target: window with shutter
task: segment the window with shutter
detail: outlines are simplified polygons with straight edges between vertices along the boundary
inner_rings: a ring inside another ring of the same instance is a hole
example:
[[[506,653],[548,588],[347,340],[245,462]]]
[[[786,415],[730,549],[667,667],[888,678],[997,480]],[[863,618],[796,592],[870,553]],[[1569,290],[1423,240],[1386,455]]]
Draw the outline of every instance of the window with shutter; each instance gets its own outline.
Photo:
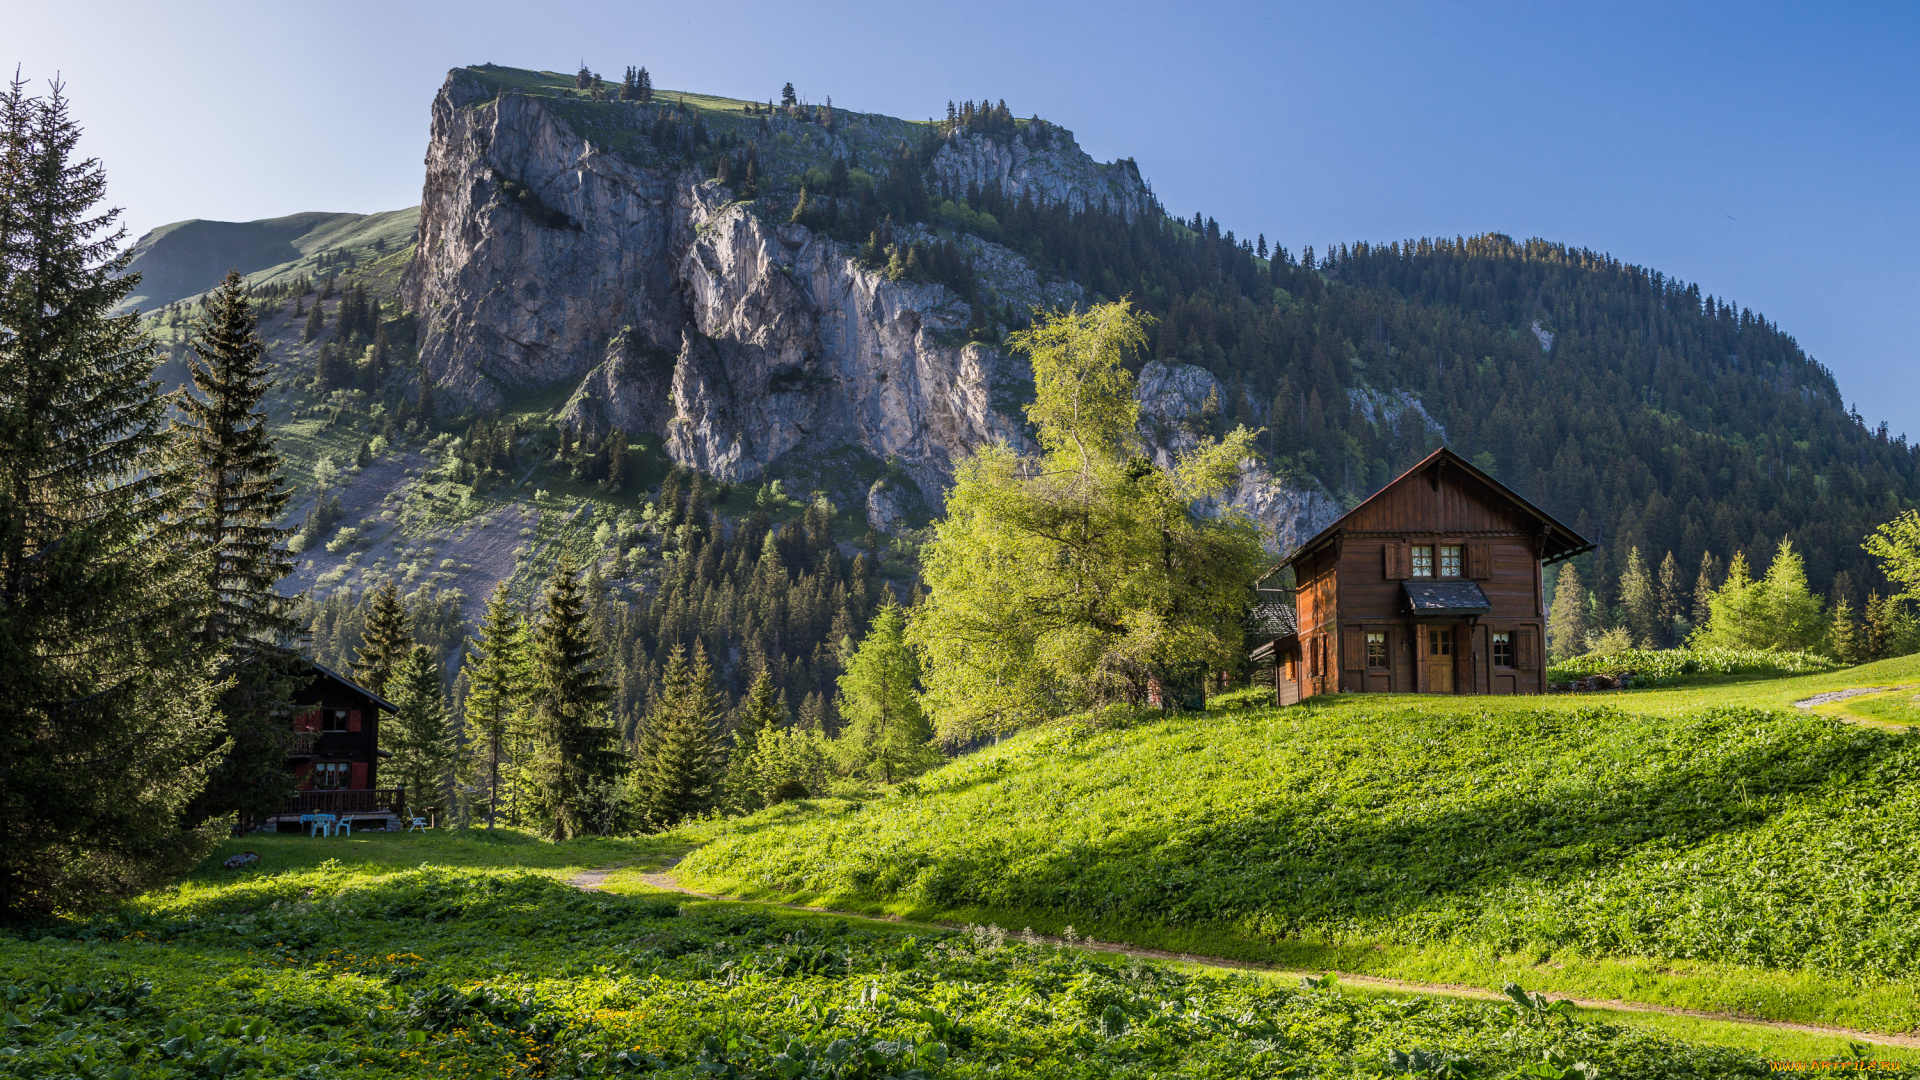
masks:
[[[1491,577],[1491,555],[1490,544],[1484,541],[1479,541],[1468,544],[1469,577],[1476,580],[1485,580]]]
[[[1530,627],[1517,628],[1513,633],[1515,649],[1518,655],[1516,666],[1521,669],[1529,669],[1534,667],[1536,663],[1534,655],[1534,629]]]
[[[1362,643],[1362,632],[1357,626],[1344,629],[1342,636],[1342,666],[1344,670],[1357,671],[1364,669],[1364,649]]]

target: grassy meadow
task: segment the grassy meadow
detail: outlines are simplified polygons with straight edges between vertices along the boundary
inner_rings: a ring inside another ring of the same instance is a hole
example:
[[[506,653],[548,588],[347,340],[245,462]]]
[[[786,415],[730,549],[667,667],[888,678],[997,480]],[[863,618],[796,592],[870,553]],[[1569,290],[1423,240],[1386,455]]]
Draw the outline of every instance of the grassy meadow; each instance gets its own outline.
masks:
[[[657,862],[680,837],[553,844],[506,830],[496,835],[376,835],[347,838],[261,837],[237,840],[179,884],[106,912],[0,935],[0,1076],[68,1078],[437,1076],[454,1078],[614,1076],[800,1078],[1263,1076],[1367,1077],[1392,1074],[1396,1062],[1447,1076],[1699,1078],[1766,1075],[1768,1059],[1847,1057],[1841,1040],[1693,1024],[1696,1040],[1527,998],[1501,1003],[1293,984],[1257,975],[1117,959],[977,928],[961,932],[662,895],[632,881],[606,893],[580,892],[565,881],[582,867]],[[244,848],[263,856],[256,869],[221,870],[219,857]],[[1894,1063],[1915,1055],[1874,1047],[1871,1058]]]
[[[1709,676],[1707,684],[1653,691],[1509,699],[1350,695],[1297,707],[1062,722],[952,763],[886,799],[787,804],[721,828],[680,867],[682,881],[715,893],[1059,931],[1069,925],[1103,939],[1307,968],[1497,987],[1506,978],[1563,992],[1897,1033],[1920,1025],[1920,740],[1900,725],[1868,725],[1789,703],[1827,689],[1920,682],[1920,657],[1771,681]]]

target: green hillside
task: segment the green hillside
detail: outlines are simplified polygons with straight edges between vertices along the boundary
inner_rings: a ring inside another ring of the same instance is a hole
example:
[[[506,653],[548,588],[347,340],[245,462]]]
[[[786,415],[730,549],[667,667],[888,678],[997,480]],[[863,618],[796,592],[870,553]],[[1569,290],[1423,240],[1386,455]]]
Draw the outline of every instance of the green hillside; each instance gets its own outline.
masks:
[[[1082,931],[1181,950],[1496,987],[1504,975],[1565,990],[1898,1032],[1920,1023],[1912,988],[1920,969],[1919,735],[1854,725],[1779,706],[1828,686],[1892,684],[1920,674],[1920,659],[1908,658],[1830,675],[1701,690],[1591,697],[1451,701],[1366,695],[1288,708],[1056,724],[954,762],[877,802],[785,804],[725,831],[682,864],[691,884],[728,893]]]
[[[149,311],[206,292],[230,270],[238,270],[255,286],[286,283],[301,275],[315,276],[351,253],[381,253],[403,249],[411,244],[418,221],[418,208],[370,214],[308,212],[242,223],[196,219],[159,226],[137,240],[128,272],[141,275],[140,287],[121,306]]]

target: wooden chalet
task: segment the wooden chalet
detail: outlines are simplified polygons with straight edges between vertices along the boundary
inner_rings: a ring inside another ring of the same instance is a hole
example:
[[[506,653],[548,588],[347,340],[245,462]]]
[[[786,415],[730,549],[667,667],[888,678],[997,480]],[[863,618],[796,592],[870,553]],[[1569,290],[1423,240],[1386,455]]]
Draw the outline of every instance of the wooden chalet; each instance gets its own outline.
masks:
[[[318,663],[312,665],[313,680],[294,695],[294,728],[287,765],[299,780],[299,788],[275,820],[276,828],[288,831],[298,829],[301,815],[317,813],[356,818],[355,828],[377,827],[376,819],[385,818],[390,829],[399,827],[405,816],[405,789],[378,787],[378,765],[392,754],[379,749],[380,714],[397,712],[397,706],[348,678]]]
[[[1252,615],[1253,662],[1270,667],[1280,705],[1334,692],[1477,694],[1536,694],[1545,690],[1543,566],[1589,551],[1595,545],[1444,446],[1327,527],[1278,564],[1258,583],[1262,596]],[[1288,566],[1295,572],[1294,605],[1264,583]]]

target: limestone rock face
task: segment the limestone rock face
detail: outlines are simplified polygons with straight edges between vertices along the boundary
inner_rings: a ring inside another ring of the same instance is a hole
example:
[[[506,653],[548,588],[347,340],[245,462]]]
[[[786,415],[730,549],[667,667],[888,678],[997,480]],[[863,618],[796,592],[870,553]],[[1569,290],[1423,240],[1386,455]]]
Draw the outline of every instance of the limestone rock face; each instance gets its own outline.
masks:
[[[1146,187],[1130,160],[1100,165],[1073,145],[1070,132],[1055,127],[1052,143],[1032,147],[1020,136],[1003,142],[963,128],[950,137],[932,160],[934,178],[952,193],[964,194],[971,183],[986,188],[997,184],[1014,199],[1029,194],[1044,204],[1064,203],[1074,210],[1099,207],[1103,201],[1112,209],[1122,213],[1130,220],[1146,206]]]
[[[493,98],[476,80],[455,71],[434,100],[421,212],[419,248],[402,284],[408,303],[421,316],[421,360],[454,405],[493,408],[509,393],[580,377],[603,361],[607,340],[623,326],[633,326],[651,343],[676,333],[682,320],[672,270],[687,240],[684,197],[694,177],[636,167],[579,136],[538,98],[509,93]]]
[[[937,490],[958,456],[989,439],[1022,440],[1020,423],[994,410],[991,389],[1008,362],[996,349],[964,342],[968,307],[944,286],[893,282],[799,225],[774,226],[696,172],[645,168],[599,148],[574,130],[541,98],[509,93],[495,97],[475,80],[455,71],[435,99],[418,249],[404,281],[408,304],[422,317],[422,361],[454,407],[496,408],[509,394],[567,383],[578,385],[562,419],[582,429],[664,432],[669,455],[723,480],[747,480],[796,448],[858,447],[878,458],[895,458],[915,482]],[[1037,279],[1019,255],[997,248],[985,264],[1005,268],[1006,290],[1037,290]]]
[[[1211,395],[1226,411],[1225,390],[1207,370],[1191,365],[1171,365],[1153,362],[1143,366],[1136,383],[1136,396],[1141,406],[1139,430],[1157,464],[1171,467],[1178,455],[1196,447],[1206,402]],[[1268,549],[1279,555],[1288,554],[1344,513],[1342,505],[1317,484],[1275,475],[1252,460],[1242,462],[1236,486],[1214,504],[1241,509],[1267,532]]]
[[[868,490],[866,510],[867,521],[872,528],[882,532],[889,532],[905,518],[909,493],[900,485],[884,478],[875,481]]]

